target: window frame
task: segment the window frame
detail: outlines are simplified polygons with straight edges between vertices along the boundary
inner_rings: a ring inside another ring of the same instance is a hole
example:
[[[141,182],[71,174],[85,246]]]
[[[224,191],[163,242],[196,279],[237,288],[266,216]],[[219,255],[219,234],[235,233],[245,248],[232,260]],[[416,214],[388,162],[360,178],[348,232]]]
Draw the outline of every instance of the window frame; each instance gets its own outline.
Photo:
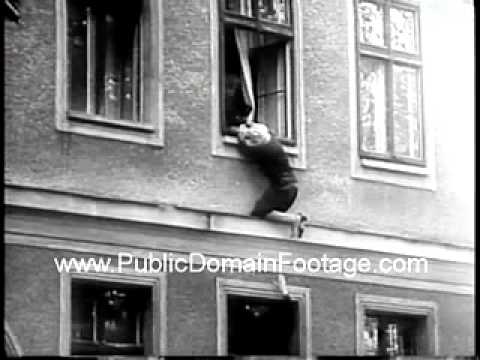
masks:
[[[285,59],[286,68],[285,77],[286,94],[285,109],[285,115],[289,124],[288,128],[291,128],[291,138],[283,138],[279,137],[280,142],[287,146],[294,146],[297,144],[296,121],[294,114],[294,104],[296,96],[294,86],[292,86],[294,79],[292,78],[295,73],[294,49],[295,35],[295,26],[294,5],[292,0],[289,0],[288,20],[288,24],[275,23],[260,19],[256,6],[252,6],[252,17],[229,11],[225,8],[225,0],[218,0],[220,29],[219,33],[220,55],[220,87],[221,99],[220,103],[221,131],[226,127],[225,110],[225,45],[225,27],[239,28],[260,33],[264,33],[279,36],[285,39],[284,49],[286,54]],[[250,1],[256,4],[255,0],[245,0]],[[279,120],[277,118],[277,126]]]
[[[401,316],[425,316],[427,324],[427,333],[425,337],[428,341],[429,354],[419,354],[419,356],[427,356],[438,355],[438,307],[436,302],[411,299],[367,294],[355,293],[355,314],[356,330],[355,339],[357,356],[366,356],[363,346],[363,328],[366,311],[373,311],[389,313],[394,313]]]
[[[283,295],[278,287],[272,282],[254,282],[236,279],[216,278],[216,285],[217,321],[217,356],[228,356],[228,318],[227,299],[228,295],[238,295],[248,297],[257,297],[271,299],[284,299]],[[292,300],[297,301],[299,310],[300,357],[309,358],[312,356],[312,328],[311,311],[310,288],[304,287],[287,285],[287,289]]]
[[[356,60],[356,82],[357,92],[356,96],[357,108],[357,148],[358,154],[361,159],[387,162],[402,165],[411,165],[425,168],[427,164],[427,157],[423,92],[423,69],[421,36],[420,5],[413,1],[391,0],[367,0],[367,1],[381,6],[384,10],[384,32],[385,44],[384,48],[369,44],[363,44],[360,39],[360,22],[358,18],[360,0],[354,0],[354,23]],[[361,98],[360,75],[360,62],[362,57],[384,61],[385,67],[385,83],[386,115],[385,113],[387,148],[386,154],[362,150]],[[396,64],[416,69],[417,77],[417,96],[420,138],[419,136],[420,155],[419,159],[394,154],[394,137],[393,130],[394,126],[393,113],[393,68]],[[395,8],[414,12],[415,18],[416,53],[412,54],[392,49],[390,35],[390,12],[391,8]]]
[[[166,336],[167,314],[166,301],[167,299],[166,274],[159,274],[155,276],[125,271],[121,273],[117,273],[113,267],[113,273],[82,272],[70,273],[62,272],[60,275],[60,319],[59,354],[62,356],[71,356],[71,328],[72,322],[71,318],[72,300],[72,281],[77,279],[93,281],[100,281],[112,284],[117,283],[138,285],[150,287],[152,292],[152,353],[145,356],[166,354]]]
[[[292,118],[295,124],[294,128],[296,144],[283,144],[284,149],[288,156],[292,167],[298,170],[307,170],[306,143],[303,77],[303,33],[302,4],[300,0],[291,0],[291,25],[295,36],[291,43],[291,87],[295,90],[291,102]],[[220,74],[223,70],[221,66],[223,56],[221,47],[222,25],[220,19],[222,15],[220,0],[210,0],[211,80],[211,137],[212,141],[211,146],[212,155],[222,157],[240,159],[245,158],[238,150],[238,140],[235,136],[222,134],[223,111],[222,86]]]
[[[68,0],[56,0],[57,63],[56,76],[56,127],[58,131],[96,137],[155,146],[156,147],[164,147],[163,87],[162,81],[163,69],[163,39],[162,0],[145,0],[145,7],[149,12],[149,17],[141,16],[142,37],[141,42],[141,76],[139,89],[142,94],[140,100],[139,121],[135,122],[130,120],[108,119],[102,116],[75,111],[71,111],[69,107],[68,82],[69,81],[68,56]]]

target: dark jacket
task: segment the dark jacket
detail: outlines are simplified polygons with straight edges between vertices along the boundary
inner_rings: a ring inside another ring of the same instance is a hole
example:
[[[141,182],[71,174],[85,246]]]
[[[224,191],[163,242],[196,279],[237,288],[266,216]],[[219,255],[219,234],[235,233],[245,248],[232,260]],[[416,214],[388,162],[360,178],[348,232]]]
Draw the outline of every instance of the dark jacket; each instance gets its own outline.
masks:
[[[289,163],[288,157],[279,141],[272,135],[270,141],[265,144],[254,146],[248,146],[240,140],[239,145],[240,143],[239,149],[244,155],[258,165],[260,169],[274,187],[279,188],[294,184],[297,182],[295,175]]]

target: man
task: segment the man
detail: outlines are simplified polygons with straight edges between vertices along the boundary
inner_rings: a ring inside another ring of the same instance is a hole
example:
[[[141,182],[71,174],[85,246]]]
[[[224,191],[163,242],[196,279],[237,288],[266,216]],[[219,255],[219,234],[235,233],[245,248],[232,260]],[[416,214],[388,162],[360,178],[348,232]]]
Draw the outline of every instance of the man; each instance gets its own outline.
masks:
[[[262,218],[267,217],[274,220],[293,222],[296,224],[296,234],[299,238],[303,235],[304,227],[307,217],[300,213],[296,214],[286,213],[297,197],[298,190],[296,177],[289,163],[288,157],[279,141],[274,137],[265,124],[257,123],[243,123],[236,130],[239,141],[239,149],[246,157],[258,165],[260,169],[269,181],[270,185],[263,194],[256,202],[250,215]]]

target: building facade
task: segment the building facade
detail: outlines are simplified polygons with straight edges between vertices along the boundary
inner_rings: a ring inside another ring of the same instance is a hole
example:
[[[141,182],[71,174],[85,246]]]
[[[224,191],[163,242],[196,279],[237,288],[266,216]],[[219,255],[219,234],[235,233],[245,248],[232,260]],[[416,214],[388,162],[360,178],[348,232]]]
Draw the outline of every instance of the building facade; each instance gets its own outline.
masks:
[[[5,21],[5,347],[8,354],[39,355],[113,354],[162,355],[286,355],[308,357],[319,355],[473,355],[474,347],[473,131],[474,127],[473,2],[466,0],[279,0],[271,1],[163,0],[121,1],[23,0],[18,3],[20,23]],[[250,106],[256,121],[267,123],[279,137],[298,179],[299,195],[291,211],[309,214],[309,223],[302,238],[296,237],[291,224],[248,217],[250,209],[267,184],[258,170],[238,152],[238,142],[229,130],[240,108],[231,98],[231,85]],[[111,261],[109,271],[58,271],[58,264],[72,258]],[[253,260],[276,258],[265,271],[251,272]],[[163,272],[141,271],[147,265],[163,264]],[[248,267],[236,272],[231,258]],[[361,257],[373,266],[359,271]],[[228,265],[226,271],[213,271],[222,261]],[[169,272],[169,264],[179,265]]]

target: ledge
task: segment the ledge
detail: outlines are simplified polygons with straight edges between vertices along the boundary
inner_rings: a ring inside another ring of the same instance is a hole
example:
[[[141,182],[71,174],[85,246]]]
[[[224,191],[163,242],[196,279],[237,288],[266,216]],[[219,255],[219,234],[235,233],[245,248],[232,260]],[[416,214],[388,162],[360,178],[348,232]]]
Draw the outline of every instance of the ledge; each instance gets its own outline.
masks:
[[[110,198],[53,190],[6,184],[5,189],[5,205],[34,209],[52,211],[103,218],[207,231],[228,234],[278,239],[301,244],[309,244],[393,254],[404,256],[417,256],[421,254],[427,258],[431,259],[469,264],[474,264],[474,248],[404,238],[391,235],[370,233],[323,226],[316,224],[308,224],[303,237],[298,239],[292,237],[293,225],[289,223],[276,222],[259,219],[244,215],[203,209],[199,209],[168,203],[141,202],[116,198]]]

